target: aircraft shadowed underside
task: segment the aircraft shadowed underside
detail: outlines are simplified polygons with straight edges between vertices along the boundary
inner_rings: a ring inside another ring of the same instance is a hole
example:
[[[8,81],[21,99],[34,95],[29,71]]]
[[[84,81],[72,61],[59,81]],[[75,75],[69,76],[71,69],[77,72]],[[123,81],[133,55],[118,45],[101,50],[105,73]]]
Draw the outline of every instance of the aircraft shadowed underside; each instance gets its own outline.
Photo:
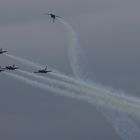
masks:
[[[45,69],[41,69],[33,73],[46,73],[53,72],[51,70],[47,70],[47,66],[46,65]]]
[[[1,47],[0,52],[0,54],[6,53],[8,51],[3,51]]]
[[[15,70],[20,68],[18,67],[16,67],[14,63],[13,66],[6,66],[5,69],[11,70]]]

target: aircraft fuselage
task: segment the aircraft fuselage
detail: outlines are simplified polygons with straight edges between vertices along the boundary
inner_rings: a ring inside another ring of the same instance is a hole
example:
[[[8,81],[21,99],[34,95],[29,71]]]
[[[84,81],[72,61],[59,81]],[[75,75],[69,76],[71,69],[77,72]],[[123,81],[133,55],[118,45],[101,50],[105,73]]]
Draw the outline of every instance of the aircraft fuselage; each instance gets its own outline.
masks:
[[[45,70],[39,70],[36,72],[33,73],[46,73],[51,72],[53,71]]]
[[[4,69],[0,69],[0,72],[6,71]]]
[[[0,54],[6,53],[8,51],[0,51]]]
[[[52,14],[50,14],[51,18],[55,19],[56,17],[56,15]]]
[[[4,67],[9,70],[15,70],[20,68],[18,67],[6,66],[8,67]]]

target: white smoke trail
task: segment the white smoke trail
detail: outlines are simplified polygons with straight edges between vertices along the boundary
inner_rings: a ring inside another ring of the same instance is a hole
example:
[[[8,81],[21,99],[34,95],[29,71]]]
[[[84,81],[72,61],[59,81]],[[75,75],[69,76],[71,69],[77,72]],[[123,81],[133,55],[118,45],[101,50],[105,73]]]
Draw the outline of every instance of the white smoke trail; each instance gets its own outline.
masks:
[[[48,90],[56,94],[57,95],[64,96],[77,99],[86,101],[87,102],[93,104],[98,105],[100,104],[96,103],[96,99],[93,98],[89,96],[84,96],[86,95],[77,93],[74,91],[69,92],[68,90],[64,90],[56,87],[58,87],[57,83],[58,85],[59,83],[59,81],[55,82],[52,80],[50,80],[48,79],[47,85],[36,81],[32,80],[28,78],[26,78],[22,76],[12,73],[6,72],[7,71],[3,72],[4,74],[13,78],[17,80],[19,80],[25,83],[35,87],[39,88],[43,90],[48,91]],[[73,89],[73,87],[70,88]]]
[[[86,90],[80,90],[83,88],[81,83],[79,82],[77,82],[77,86],[73,83],[71,83],[67,82],[67,83],[62,80],[61,81],[62,77],[60,80],[59,80],[55,78],[53,79],[49,77],[44,77],[40,75],[40,76],[36,74],[23,70],[18,69],[17,71],[25,75],[36,79],[47,84],[50,83],[56,87],[56,88],[60,88],[64,90],[69,90],[69,92],[76,92],[80,94],[82,92]]]
[[[121,135],[122,138],[128,140],[139,140],[140,136],[140,132],[139,134],[140,131],[138,127],[134,121],[129,117],[126,114],[126,113],[115,111],[111,110],[111,112],[107,110],[107,112],[105,112],[105,109],[101,109],[102,113],[103,111],[104,116],[106,116],[109,121],[113,124],[114,128],[119,135]]]
[[[55,76],[52,80],[52,76],[50,79],[47,74],[47,78],[46,75],[44,78],[44,74],[42,77],[42,75],[38,75],[27,71],[18,69],[19,70],[15,70],[21,73],[30,77],[35,78],[41,81],[41,82],[45,81],[43,82],[48,83],[49,80],[49,84],[51,82],[52,84],[58,87],[63,89],[77,92],[87,94],[88,96],[92,96],[94,97],[93,91],[94,92],[101,92],[99,93],[105,92],[105,91],[97,89],[97,88],[92,87],[92,85],[86,84],[81,81],[74,79],[70,77],[71,78],[67,77],[66,76],[66,80],[64,77],[58,78],[57,75],[55,79]],[[110,94],[107,90],[106,94],[110,96],[110,95],[115,97],[116,99],[116,95]],[[124,96],[125,97],[121,96],[124,98],[128,98]],[[119,96],[118,96],[119,98],[121,97]],[[134,100],[136,100],[135,98]]]
[[[42,65],[36,63],[32,61],[30,61],[26,59],[13,55],[9,54],[3,54],[6,56],[19,62],[27,65],[31,67],[34,67],[39,68],[44,66],[40,66]]]
[[[48,85],[55,88],[65,87],[66,89],[64,89],[62,90],[67,92],[67,91],[67,87],[69,91],[70,89],[73,94],[77,93],[75,94],[78,96],[80,97],[78,98],[84,98],[82,99],[86,100],[91,103],[98,106],[110,108],[121,111],[126,112],[133,115],[138,116],[140,115],[139,110],[140,112],[140,101],[133,98],[129,98],[121,96],[115,96],[107,93],[105,94],[97,90],[93,90],[92,88],[88,90],[82,87],[82,84],[80,89],[80,88],[80,83],[79,83],[79,87],[76,88],[76,86],[72,85],[68,85],[68,84],[60,81],[51,79],[47,79],[47,85]],[[54,90],[53,92],[57,92],[57,89],[56,91]]]
[[[90,101],[91,99],[89,97],[85,96],[78,95],[74,92],[68,92],[67,90],[63,90],[55,87],[53,83],[52,85],[52,82],[48,80],[48,85],[32,80],[28,78],[26,78],[22,76],[12,73],[6,72],[7,71],[3,72],[4,74],[11,77],[12,78],[17,79],[15,80],[20,80],[20,81],[30,85],[34,87],[36,87],[46,91],[50,91],[56,94],[57,95],[64,96],[72,98],[80,99]]]
[[[75,80],[74,78],[61,73],[56,70],[53,69],[53,72],[48,74],[47,73],[47,77],[49,77],[53,78],[57,80],[62,80],[60,81],[66,82],[72,84],[74,84],[78,86],[80,82],[80,85],[81,83],[83,87],[88,88],[90,87],[91,89],[92,85],[88,87],[88,85],[84,83],[85,82],[79,80]],[[28,66],[37,68],[40,69],[38,68],[45,67],[37,63],[31,61],[24,58],[19,57],[14,55],[8,54],[3,54],[6,56],[19,62]]]
[[[128,140],[138,140],[140,137],[140,131],[139,129],[133,120],[124,113],[111,110],[105,110],[101,109],[101,110],[104,115],[114,127],[116,131],[123,139]],[[91,80],[91,75],[87,74],[84,69],[85,68],[87,68],[87,66],[83,66],[83,63],[86,64],[84,59],[84,62],[83,59],[85,57],[79,45],[76,32],[73,29],[68,23],[63,20],[59,20],[66,28],[68,31],[70,39],[70,45],[69,50],[70,60],[72,68],[73,71],[76,77],[81,79],[83,80],[84,78],[84,81],[90,78]],[[80,62],[82,62],[82,66],[81,64]],[[127,131],[128,130],[130,131]]]
[[[82,84],[83,87],[89,89],[87,88],[91,88],[93,86],[91,85],[88,87],[89,86],[82,81],[75,80],[75,79],[71,77],[58,72],[57,71],[53,69],[53,72],[48,74],[47,76],[50,76],[56,79],[56,80],[60,80],[64,82],[69,82],[67,83],[75,84],[77,86],[80,84],[78,83]],[[39,69],[41,67],[45,67],[37,63],[31,61],[24,58],[19,57],[14,55],[8,54],[4,54],[5,56],[9,56],[8,57],[17,61],[28,66],[38,68]],[[98,90],[100,90],[99,88]]]
[[[68,76],[66,80],[65,79],[63,80],[55,78],[54,79],[47,77],[40,76],[30,72],[23,70],[16,70],[19,72],[31,77],[39,79],[42,81],[43,79],[43,81],[48,83],[48,82],[55,86],[56,86],[67,89],[76,91],[77,92],[85,94],[83,95],[88,94],[86,95],[96,98],[94,97],[98,96],[102,98],[103,96],[104,100],[110,98],[115,98],[112,100],[117,99],[121,101],[122,99],[124,103],[126,101],[130,102],[129,101],[136,102],[134,103],[140,105],[140,100],[133,97],[129,97],[124,95],[118,95],[120,96],[111,93],[107,91],[92,87],[93,86],[85,83],[84,83],[81,81],[74,79],[73,80],[70,76],[70,83],[68,80]],[[105,95],[103,94],[106,93]],[[67,79],[67,83],[66,81]]]
[[[89,94],[90,92],[90,96],[92,96],[92,92],[94,91],[98,91],[97,90],[96,88],[92,88],[92,85],[88,85],[83,82],[84,81],[77,80],[71,77],[69,77],[65,75],[63,77],[63,75],[61,76],[57,74],[57,73],[53,75],[53,78],[48,75],[47,74],[47,78],[45,75],[41,76],[43,75],[38,75],[27,71],[18,69],[17,71],[28,76],[33,77],[31,78],[36,78],[42,81],[47,82],[48,82],[48,79],[55,82],[58,85],[62,88],[72,89],[71,88],[71,86],[73,86],[72,90],[73,90],[77,89],[75,90],[80,92],[84,91],[85,91],[85,94]],[[58,82],[59,80],[59,84]],[[81,90],[82,88],[82,91]]]
[[[84,69],[84,67],[80,68],[82,67],[79,67],[79,63],[82,62],[83,64],[84,60],[85,59],[78,57],[83,53],[79,48],[79,43],[76,32],[73,30],[72,26],[69,25],[65,20],[61,19],[58,20],[65,26],[68,31],[69,35],[68,38],[69,36],[69,60],[72,67],[71,67],[74,74],[76,75],[78,69],[78,71],[80,76],[84,76],[85,74],[82,69]]]
[[[32,61],[28,60],[24,58],[19,57],[14,55],[8,54],[3,54],[6,56],[21,63],[26,65],[30,67],[34,67],[38,69],[43,68],[45,67],[41,65]],[[63,80],[65,82],[71,82],[71,83],[75,82],[75,84],[76,84],[75,80],[71,77],[69,75],[69,77],[64,74],[61,73],[56,70],[52,69],[53,72],[48,74],[47,76],[50,76],[56,79]]]
[[[54,78],[60,80],[64,82],[69,82],[67,83],[75,84],[77,86],[80,84],[82,84],[83,87],[87,89],[89,89],[94,88],[91,90],[98,90],[100,92],[106,92],[107,94],[111,94],[112,96],[112,94],[109,90],[103,91],[106,89],[102,89],[98,87],[96,87],[90,84],[87,85],[85,82],[79,80],[75,80],[75,79],[69,76],[67,76],[61,73],[57,72],[54,72],[57,70],[53,70],[55,71],[46,76],[52,75],[51,76]],[[23,58],[19,57],[9,54],[3,54],[17,61],[27,65],[30,66],[38,68],[43,67],[45,66],[40,66],[42,65],[36,63]]]
[[[42,84],[38,82],[36,82],[32,80],[30,80],[24,77],[16,75],[17,74],[6,73],[7,75],[19,80],[27,83],[31,85],[32,86],[34,86],[44,90],[47,90],[48,92],[48,89],[51,91],[56,93],[57,90],[57,94],[66,96],[80,99],[83,99],[78,97],[78,95],[76,98],[75,92],[71,92],[67,93],[67,89],[66,91],[64,90],[56,89],[56,85],[54,88],[54,86],[50,86],[55,84],[53,83],[52,85],[52,81],[50,80],[51,81],[45,79],[46,83],[48,81],[49,85],[49,86]],[[119,130],[119,131],[122,135],[122,137],[125,137],[129,135],[131,137],[129,137],[130,139],[134,138],[136,138],[134,139],[139,138],[139,130],[138,132],[137,129],[133,129],[131,130],[130,126],[129,128],[130,125],[134,127],[132,128],[136,128],[135,127],[134,123],[129,120],[130,119],[125,118],[125,116],[122,116],[120,120],[119,117],[117,119],[117,115],[116,118],[116,122],[115,120],[116,125],[114,126],[120,125],[117,127],[115,127],[116,129],[121,128],[122,131]],[[40,78],[40,77],[35,75],[35,74],[24,71],[19,71],[27,75],[34,76],[32,77]],[[127,129],[122,129],[125,128],[120,126],[122,126],[122,122],[124,126],[125,124]],[[116,115],[118,114],[114,112],[115,114],[113,114],[113,119],[114,117],[114,115]],[[138,135],[133,135],[133,136],[132,138],[132,134],[137,134],[138,134]],[[84,99],[90,99],[85,97],[84,97]],[[90,100],[92,100],[91,97]],[[111,117],[112,117],[112,116],[108,115]],[[130,132],[129,133],[129,134],[126,133]],[[129,131],[130,129],[131,131]],[[137,133],[135,132],[137,131],[137,132]],[[81,95],[80,96],[81,98]]]

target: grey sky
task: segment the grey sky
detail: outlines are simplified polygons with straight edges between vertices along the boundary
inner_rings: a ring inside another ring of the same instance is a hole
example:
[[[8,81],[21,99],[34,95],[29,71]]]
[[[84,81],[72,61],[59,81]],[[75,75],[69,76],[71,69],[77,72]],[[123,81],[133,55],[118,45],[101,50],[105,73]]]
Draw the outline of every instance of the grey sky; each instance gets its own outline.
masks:
[[[131,1],[129,0],[88,0],[84,1],[76,0],[23,0],[0,0],[0,46],[9,51],[9,53],[24,57],[44,65],[49,65],[65,73],[73,75],[68,58],[68,44],[67,33],[63,26],[57,21],[53,24],[50,18],[42,14],[45,12],[53,12],[65,18],[74,28],[78,34],[81,46],[85,52],[88,60],[88,66],[87,71],[91,72],[95,78],[95,80],[109,86],[113,87],[117,90],[122,90],[128,94],[139,96],[140,91],[139,87],[140,77],[139,73],[140,69],[139,63],[140,57],[139,53],[140,51],[140,14],[140,2],[136,0]],[[14,80],[6,76],[1,73],[0,84],[0,139],[7,140],[23,140],[37,139],[44,140],[46,139],[53,140],[59,139],[64,140],[86,140],[102,140],[106,139],[117,140],[121,139],[115,132],[112,127],[102,115],[95,107],[79,101],[56,96],[49,92],[48,93]],[[31,71],[37,70],[29,68],[4,56],[0,56],[0,64],[3,66],[14,63],[18,65],[23,69],[27,69]]]

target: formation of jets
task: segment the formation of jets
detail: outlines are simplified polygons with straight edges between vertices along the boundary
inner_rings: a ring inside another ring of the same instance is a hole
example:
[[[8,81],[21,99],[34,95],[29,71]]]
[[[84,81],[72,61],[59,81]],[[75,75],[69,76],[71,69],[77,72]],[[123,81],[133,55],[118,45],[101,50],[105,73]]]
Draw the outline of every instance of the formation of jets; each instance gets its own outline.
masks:
[[[15,64],[11,65],[10,65],[3,68],[0,66],[0,72],[2,72],[6,70],[15,70],[20,68],[16,66],[15,65]],[[47,15],[51,17],[53,21],[53,23],[55,19],[58,18],[63,18],[52,13],[44,13],[44,15]],[[48,73],[53,71],[47,69],[47,65],[44,69],[41,69],[33,73]],[[4,51],[1,47],[0,52],[0,54],[3,54],[7,52],[5,49]]]
[[[15,65],[14,63],[13,65],[5,66],[3,69],[0,65],[0,72],[2,72],[6,70],[15,70],[20,68],[16,66]],[[41,69],[33,73],[48,73],[53,71],[47,69],[47,65],[44,69]],[[8,51],[2,51],[2,49],[0,49],[0,54],[6,53]]]
[[[0,72],[2,72],[6,70],[15,70],[20,68],[16,66],[15,65],[14,63],[13,65],[5,66],[3,69],[0,65]],[[47,69],[47,65],[44,69],[41,69],[33,73],[48,73],[53,71]],[[8,51],[2,51],[4,50],[0,49],[0,54],[6,53]]]

